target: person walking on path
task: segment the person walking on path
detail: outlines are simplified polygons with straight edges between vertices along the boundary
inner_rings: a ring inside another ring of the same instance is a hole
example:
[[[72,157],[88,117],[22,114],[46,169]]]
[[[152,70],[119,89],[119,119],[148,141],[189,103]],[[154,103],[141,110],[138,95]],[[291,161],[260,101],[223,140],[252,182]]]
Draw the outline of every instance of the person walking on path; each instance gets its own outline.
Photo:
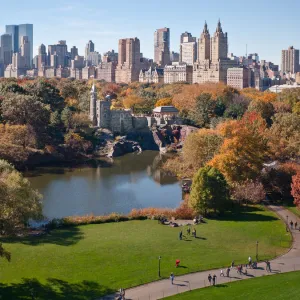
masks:
[[[215,287],[216,281],[217,275],[216,277],[215,273],[213,276],[213,284]]]
[[[179,240],[182,240],[182,235],[183,237],[182,229],[179,233]]]
[[[231,268],[235,267],[234,266],[234,259],[231,264]]]
[[[249,267],[251,267],[252,263],[252,259],[250,255],[248,259]]]
[[[172,272],[170,276],[171,283],[173,286],[174,278],[174,274]]]
[[[192,232],[193,237],[196,238],[196,229],[194,228]]]
[[[293,221],[291,219],[290,224],[291,229],[293,229]]]
[[[230,266],[229,268],[228,266],[227,270],[226,274],[227,272],[227,277],[229,277],[230,271]]]
[[[224,277],[223,269],[221,269],[220,273],[220,277]]]
[[[210,273],[208,276],[209,285],[210,284],[211,286],[211,283],[212,277]]]
[[[191,230],[189,226],[188,225],[187,231],[187,235],[190,236]]]
[[[297,229],[298,224],[296,220],[295,225],[295,229]]]

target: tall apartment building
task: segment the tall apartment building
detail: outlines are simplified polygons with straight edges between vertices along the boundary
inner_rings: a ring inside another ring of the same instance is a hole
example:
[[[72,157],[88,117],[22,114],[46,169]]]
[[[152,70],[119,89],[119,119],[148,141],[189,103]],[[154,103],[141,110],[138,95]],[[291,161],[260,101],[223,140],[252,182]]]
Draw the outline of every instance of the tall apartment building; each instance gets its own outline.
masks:
[[[282,50],[281,61],[281,71],[284,73],[292,73],[294,74],[298,72],[299,70],[299,50],[293,48],[295,47],[292,46],[287,49],[289,50]]]
[[[168,28],[163,28],[161,29],[157,29],[154,34],[154,62],[160,66],[164,66],[170,64],[170,29]]]
[[[193,66],[190,66],[186,64],[176,63],[172,64],[174,65],[165,66],[164,71],[164,82],[165,84],[169,84],[179,82],[187,82],[191,84],[193,80]]]
[[[52,67],[56,68],[60,66],[62,67],[66,67],[68,63],[67,64],[68,59],[67,58],[68,53],[67,49],[67,45],[65,40],[60,40],[62,41],[58,41],[58,44],[52,45],[48,45],[48,64]]]
[[[180,60],[178,60],[182,63],[185,63],[189,65],[193,65],[196,62],[197,58],[197,45],[196,38],[191,36],[193,34],[186,32],[182,34],[180,38]]]
[[[227,71],[227,85],[233,87],[237,89],[241,89],[250,87],[251,85],[251,71],[249,68],[243,67],[238,67],[234,68],[229,68]]]
[[[118,60],[118,64],[116,69],[116,73],[115,75],[117,83],[128,83],[139,80],[139,75],[141,68],[140,40],[137,38],[128,38],[126,39],[120,39],[119,41]]]
[[[100,53],[95,51],[93,52],[89,52],[88,57],[87,55],[87,59],[88,65],[95,66],[97,66],[101,61],[101,54],[98,54]]]
[[[170,61],[171,63],[175,62],[179,62],[180,58],[180,54],[177,52],[172,51],[170,55]]]
[[[90,53],[95,51],[95,47],[94,43],[90,40],[89,41],[86,45],[85,50],[85,59],[88,60],[88,56]]]
[[[43,44],[41,44],[38,49],[38,60],[36,68],[39,70],[42,66],[47,66],[47,57],[46,46]]]
[[[32,63],[33,55],[33,24],[21,24],[19,25],[6,25],[6,33],[11,35],[12,37],[12,49],[14,53],[18,53],[19,52],[21,37],[23,36],[27,36],[30,47],[30,64]]]
[[[205,23],[203,31],[198,41],[198,58],[197,63],[194,64],[193,83],[218,82],[222,82],[227,83],[227,69],[229,68],[236,67],[238,63],[235,61],[228,58],[228,38],[227,33],[224,33],[222,29],[221,23],[219,20],[215,33],[211,38],[206,21]]]

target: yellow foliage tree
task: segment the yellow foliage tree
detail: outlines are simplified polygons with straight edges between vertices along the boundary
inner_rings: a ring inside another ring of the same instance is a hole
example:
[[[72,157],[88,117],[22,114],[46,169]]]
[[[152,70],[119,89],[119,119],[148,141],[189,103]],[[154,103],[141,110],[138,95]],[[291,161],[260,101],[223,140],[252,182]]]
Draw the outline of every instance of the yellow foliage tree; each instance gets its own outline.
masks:
[[[163,98],[161,99],[160,99],[156,102],[155,107],[164,106],[172,105],[172,98]]]

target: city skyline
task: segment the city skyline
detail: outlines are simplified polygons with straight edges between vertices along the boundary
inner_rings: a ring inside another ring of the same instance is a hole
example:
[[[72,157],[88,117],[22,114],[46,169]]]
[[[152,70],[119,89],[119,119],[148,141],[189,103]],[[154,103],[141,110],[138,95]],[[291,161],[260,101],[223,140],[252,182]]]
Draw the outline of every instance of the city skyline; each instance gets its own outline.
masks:
[[[83,3],[76,1],[62,1],[48,5],[35,0],[23,4],[17,0],[13,0],[2,6],[6,12],[0,21],[0,32],[5,34],[5,25],[29,23],[34,25],[34,36],[33,51],[36,56],[39,44],[51,45],[60,40],[66,40],[69,47],[76,46],[79,50],[79,55],[84,55],[84,51],[87,41],[92,40],[95,44],[95,51],[102,53],[112,49],[118,50],[118,40],[122,38],[135,37],[139,38],[141,42],[141,51],[145,57],[154,58],[153,43],[153,32],[158,28],[169,27],[171,34],[171,51],[179,52],[180,35],[186,31],[199,38],[206,20],[211,31],[214,30],[219,17],[230,38],[229,51],[238,56],[246,55],[246,43],[248,47],[248,53],[254,52],[258,53],[261,59],[265,59],[280,64],[281,50],[293,45],[296,49],[300,49],[300,37],[297,32],[296,17],[293,19],[290,14],[300,8],[300,3],[293,1],[293,10],[290,12],[291,2],[288,6],[278,0],[270,6],[266,3],[261,3],[255,0],[251,2],[251,6],[243,7],[236,5],[240,2],[231,0],[221,4],[214,0],[209,3],[198,3],[199,1],[189,1],[186,10],[177,8],[173,1],[166,0],[163,4],[156,1],[145,4],[134,1],[127,3],[116,0],[113,5],[119,9],[113,9],[107,4],[101,4],[92,0],[88,0]],[[54,19],[45,17],[45,12],[49,13]],[[281,20],[275,23],[274,20]],[[59,19],[55,20],[58,15]]]

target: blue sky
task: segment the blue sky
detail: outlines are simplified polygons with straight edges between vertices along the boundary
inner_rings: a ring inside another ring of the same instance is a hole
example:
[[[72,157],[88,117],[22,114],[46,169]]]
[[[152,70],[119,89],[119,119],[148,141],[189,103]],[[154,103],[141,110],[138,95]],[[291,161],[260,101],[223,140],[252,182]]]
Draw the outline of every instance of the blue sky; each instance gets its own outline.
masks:
[[[59,40],[66,40],[69,47],[76,45],[79,49],[81,55],[83,55],[85,45],[89,39],[94,40],[96,51],[102,53],[110,49],[117,49],[119,38],[138,37],[141,42],[141,50],[145,57],[153,58],[153,33],[158,28],[169,27],[171,32],[171,50],[178,51],[180,34],[186,31],[190,32],[198,38],[203,28],[206,19],[211,34],[214,32],[219,18],[221,19],[223,30],[229,33],[229,51],[239,56],[245,54],[248,43],[248,53],[257,52],[260,58],[280,63],[281,50],[291,45],[300,49],[300,29],[298,19],[300,8],[300,0],[281,1],[277,0],[256,0],[248,1],[226,0],[188,0],[184,1],[172,0],[151,0],[147,1],[127,0],[67,0],[51,1],[29,0],[25,1],[15,0],[2,0],[0,4],[1,9],[0,28],[0,33],[4,33],[6,24],[34,23],[34,53],[41,42],[46,45],[55,43]]]

